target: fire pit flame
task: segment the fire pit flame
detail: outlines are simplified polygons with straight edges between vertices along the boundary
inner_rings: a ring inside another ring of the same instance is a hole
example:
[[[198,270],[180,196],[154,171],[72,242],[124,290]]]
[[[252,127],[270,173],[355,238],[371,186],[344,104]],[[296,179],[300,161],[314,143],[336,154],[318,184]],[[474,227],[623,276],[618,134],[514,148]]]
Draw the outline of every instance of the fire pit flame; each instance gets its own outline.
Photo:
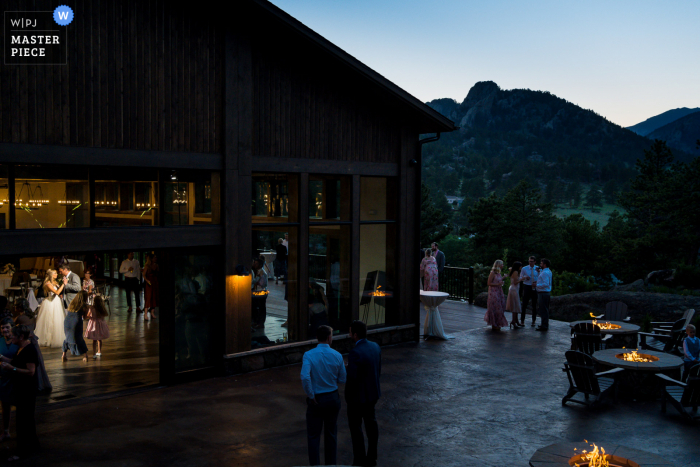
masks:
[[[389,293],[388,293],[384,291],[380,291],[381,285],[379,285],[375,291],[370,294],[371,296],[378,297],[384,297],[389,296]]]
[[[583,450],[576,462],[574,462],[574,467],[581,467],[585,466],[590,467],[611,467],[607,459],[611,456],[605,454],[605,449],[594,444],[589,445],[594,449],[591,451]],[[587,443],[589,441],[583,440]]]
[[[640,354],[635,350],[630,352],[626,352],[618,355],[618,357],[625,361],[634,362],[648,363],[658,361],[658,358],[645,354]]]
[[[597,325],[602,330],[606,330],[621,329],[621,325],[612,324],[609,322],[602,323],[598,323],[596,319],[595,319],[593,320],[592,321],[593,325]]]
[[[265,296],[269,294],[269,291],[265,290],[261,290],[263,291],[253,291],[252,294],[254,296]]]

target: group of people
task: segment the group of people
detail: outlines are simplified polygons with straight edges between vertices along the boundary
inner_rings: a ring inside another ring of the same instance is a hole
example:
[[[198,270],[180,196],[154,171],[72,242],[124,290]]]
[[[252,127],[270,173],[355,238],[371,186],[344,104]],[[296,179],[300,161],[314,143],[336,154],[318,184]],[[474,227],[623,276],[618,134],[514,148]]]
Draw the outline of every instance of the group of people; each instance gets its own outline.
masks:
[[[51,269],[47,270],[42,286],[44,298],[37,312],[33,330],[41,347],[62,348],[62,361],[67,361],[69,354],[83,357],[83,361],[88,362],[88,348],[84,338],[93,340],[93,359],[102,358],[102,340],[109,338],[109,329],[106,319],[109,314],[102,296],[96,294],[90,271],[85,272],[85,280],[81,283],[80,277],[72,272],[69,265],[63,264],[56,270]],[[83,329],[85,319],[88,321],[87,328]]]
[[[443,252],[439,250],[437,242],[432,242],[431,248],[424,250],[424,256],[421,262],[420,269],[420,276],[423,281],[423,290],[428,291],[439,291],[439,277],[445,266],[445,256]]]
[[[344,361],[342,355],[331,347],[333,336],[333,329],[328,326],[319,326],[316,331],[318,346],[304,354],[301,375],[302,385],[307,397],[306,423],[307,427],[308,451],[310,465],[320,465],[320,449],[321,433],[324,433],[324,458],[326,465],[337,465],[337,420],[342,405],[338,389],[340,384],[345,383],[345,397],[349,429],[353,448],[353,466],[376,466],[379,434],[375,413],[375,407],[380,397],[381,353],[379,345],[366,339],[368,329],[363,321],[353,321],[348,332],[354,343],[354,349],[349,353],[347,367]],[[367,436],[367,449],[362,428],[363,422]]]
[[[134,258],[134,252],[129,252],[126,259],[120,265],[119,272],[124,275],[124,287],[126,292],[127,312],[132,312],[132,307],[131,294],[134,294],[136,309],[137,314],[142,312],[141,305],[141,288],[143,284],[145,302],[143,307],[144,317],[144,321],[148,321],[153,318],[157,318],[156,313],[156,308],[158,307],[159,287],[159,267],[156,254],[148,254],[143,268],[141,268],[140,262]]]
[[[553,280],[550,261],[543,257],[537,267],[535,256],[529,256],[528,265],[523,267],[521,262],[515,261],[506,275],[502,275],[504,264],[502,260],[495,260],[488,278],[488,294],[487,309],[484,319],[496,333],[506,326],[516,329],[524,326],[528,303],[532,301],[532,327],[536,326],[536,319],[538,312],[540,316],[540,324],[535,330],[540,331],[547,331],[549,327],[549,306]],[[507,276],[511,281],[506,299],[503,290],[503,286]],[[505,316],[505,311],[512,312],[512,319],[509,324]],[[521,304],[521,290],[523,297]]]

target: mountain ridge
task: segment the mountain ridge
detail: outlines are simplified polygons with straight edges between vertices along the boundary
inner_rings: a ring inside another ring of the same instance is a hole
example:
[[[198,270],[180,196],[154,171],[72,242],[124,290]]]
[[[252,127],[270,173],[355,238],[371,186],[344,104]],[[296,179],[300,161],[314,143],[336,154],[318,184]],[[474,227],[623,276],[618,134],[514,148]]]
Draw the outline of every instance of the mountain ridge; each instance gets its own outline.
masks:
[[[700,156],[700,149],[697,149],[696,141],[700,140],[700,112],[693,112],[657,129],[647,135],[648,139],[660,139],[666,141],[670,147],[684,151],[695,156]]]
[[[682,108],[672,109],[655,116],[651,117],[644,121],[626,128],[642,136],[647,136],[654,131],[679,119],[696,112],[700,112],[700,107],[696,108],[690,108],[684,107]]]

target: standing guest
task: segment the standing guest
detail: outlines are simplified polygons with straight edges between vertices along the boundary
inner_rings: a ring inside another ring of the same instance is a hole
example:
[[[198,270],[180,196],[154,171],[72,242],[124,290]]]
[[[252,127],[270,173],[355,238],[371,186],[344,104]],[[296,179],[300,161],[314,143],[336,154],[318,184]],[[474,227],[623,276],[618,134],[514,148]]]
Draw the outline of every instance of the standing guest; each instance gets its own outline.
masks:
[[[138,260],[134,259],[134,252],[129,252],[126,259],[121,263],[119,272],[125,276],[125,281],[126,299],[128,308],[127,312],[132,312],[131,299],[131,292],[135,294],[136,310],[137,314],[141,312],[140,292],[141,270],[140,264]]]
[[[537,297],[536,284],[540,268],[536,266],[536,261],[534,256],[529,257],[528,265],[522,268],[521,275],[523,286],[523,297],[521,318],[521,322],[524,326],[528,303],[532,300],[532,320],[531,327],[534,327],[536,323],[537,309]]]
[[[488,293],[487,310],[484,319],[487,323],[492,326],[492,331],[499,332],[501,327],[509,326],[504,314],[505,306],[505,299],[502,288],[504,281],[501,275],[501,271],[503,267],[503,260],[496,260],[493,265],[488,280],[488,285],[489,289]]]
[[[320,465],[320,436],[323,429],[324,435],[324,456],[326,465],[336,465],[337,443],[337,420],[341,405],[337,384],[346,382],[346,370],[341,354],[331,348],[333,329],[328,326],[321,326],[315,331],[318,342],[317,347],[306,352],[303,356],[303,363],[301,371],[301,379],[304,390],[307,396],[307,406],[306,417],[308,445],[309,464],[313,466]]]
[[[700,364],[700,338],[696,337],[696,327],[690,323],[686,328],[686,333],[687,335],[683,342],[684,375],[682,379],[685,381],[689,371],[693,366]]]
[[[520,327],[524,327],[523,323],[518,322],[518,316],[521,311],[521,306],[519,292],[520,282],[522,282],[520,270],[523,264],[518,261],[513,263],[510,274],[510,283],[506,305],[506,310],[512,312],[512,321],[510,324],[511,327],[516,329]]]
[[[276,252],[276,256],[274,262],[273,262],[275,274],[275,284],[278,284],[279,279],[282,278],[284,284],[284,280],[286,280],[287,272],[286,273],[287,265],[287,259],[288,251],[287,246],[284,245],[284,241],[282,238],[278,238],[278,243],[275,248]]]
[[[289,248],[288,233],[285,233],[284,235],[284,239],[282,243],[287,249],[288,250]]]
[[[431,249],[425,249],[425,255],[421,263],[420,270],[421,278],[423,278],[423,290],[428,291],[438,291],[439,289],[438,279],[439,275],[436,259],[432,255]]]
[[[551,262],[544,257],[539,264],[541,269],[536,284],[536,288],[538,296],[538,300],[539,306],[538,310],[541,317],[541,325],[535,329],[539,331],[547,331],[549,324],[549,311],[550,295],[553,283],[553,277],[550,268]]]
[[[152,318],[157,318],[155,311],[158,305],[159,289],[159,281],[158,277],[159,273],[159,266],[157,262],[157,257],[155,254],[147,255],[146,263],[142,271],[143,278],[144,278],[145,299],[144,308],[144,321],[149,321],[149,313]]]
[[[29,338],[31,331],[25,326],[17,326],[12,329],[13,343],[18,346],[17,354],[10,360],[5,357],[1,358],[2,362],[1,369],[10,373],[13,377],[12,386],[12,399],[16,409],[17,453],[7,461],[15,461],[28,456],[39,450],[39,441],[36,433],[35,414],[37,387],[37,378],[36,369],[39,363],[35,347],[31,343]]]
[[[266,293],[268,285],[268,279],[263,267],[264,261],[259,258],[254,258],[252,265],[252,274],[253,274],[251,286],[253,292],[264,292],[258,295],[253,295],[252,300],[253,313],[252,314],[252,326],[255,328],[263,327],[266,320],[266,305],[267,295]]]
[[[87,313],[88,308],[87,301],[88,299],[87,292],[81,291],[70,303],[65,317],[64,326],[65,338],[63,346],[62,362],[68,361],[67,354],[68,350],[74,355],[83,355],[83,361],[87,362],[87,356],[88,348],[83,337],[83,320]]]
[[[62,280],[64,286],[62,295],[64,308],[67,308],[68,306],[78,293],[82,291],[81,281],[78,275],[72,272],[68,264],[65,263],[58,267],[58,273],[63,277]]]
[[[40,348],[38,338],[35,333],[31,332],[30,337],[30,340],[36,351],[38,356],[39,364],[36,368],[39,392],[48,392],[52,390],[52,386],[45,368],[43,357]],[[34,330],[35,324],[34,314],[31,310],[28,299],[18,299],[15,305],[18,316],[15,319],[15,325],[26,325],[32,331]],[[63,329],[61,326],[61,335],[63,335]]]
[[[85,332],[85,338],[91,339],[93,342],[93,359],[96,359],[101,356],[102,350],[102,341],[109,338],[109,327],[105,320],[109,314],[107,310],[103,299],[101,296],[97,296],[94,301],[94,305],[88,309],[87,316],[89,319]]]
[[[345,398],[347,405],[347,413],[353,448],[353,465],[360,466],[377,466],[378,438],[378,426],[375,415],[375,406],[381,395],[380,386],[381,364],[381,351],[379,345],[366,339],[367,328],[364,322],[356,320],[352,322],[349,333],[355,345],[353,349],[348,355],[347,378],[345,389]],[[363,420],[368,440],[368,448],[366,452],[362,429]]]
[[[9,429],[11,409],[12,376],[8,371],[0,370],[0,401],[2,408],[3,433],[0,437],[0,441],[11,438]],[[5,357],[9,362],[15,356],[19,347],[14,342],[13,336],[11,332],[14,324],[11,318],[5,317],[0,322],[0,329],[2,336],[0,339],[0,356]]]
[[[445,256],[443,252],[438,249],[438,244],[435,242],[431,243],[432,255],[435,259],[437,264],[438,273],[442,275],[445,265]]]
[[[92,305],[95,294],[95,286],[94,282],[91,278],[91,272],[89,269],[84,272],[84,278],[82,286],[82,290],[86,291],[88,294],[88,305]]]

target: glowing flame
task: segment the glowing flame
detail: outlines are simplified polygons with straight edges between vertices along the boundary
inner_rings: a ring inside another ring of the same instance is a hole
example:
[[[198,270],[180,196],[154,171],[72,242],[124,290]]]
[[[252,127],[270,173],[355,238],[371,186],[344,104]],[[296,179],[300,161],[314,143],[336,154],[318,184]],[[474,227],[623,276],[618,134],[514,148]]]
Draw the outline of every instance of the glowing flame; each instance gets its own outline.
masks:
[[[381,286],[382,285],[378,286],[376,290],[370,294],[371,296],[380,297],[384,297],[389,296],[389,293],[388,293],[384,291],[380,291]]]
[[[252,294],[254,296],[265,296],[269,294],[269,291],[265,290],[261,290],[263,291],[253,291]]]
[[[608,455],[605,454],[605,449],[594,444],[589,445],[594,448],[592,451],[583,450],[579,460],[583,463],[581,464],[575,461],[574,466],[579,467],[583,464],[587,463],[588,467],[609,467],[610,465],[607,459]],[[589,443],[585,439],[584,442]]]
[[[596,319],[592,320],[593,325],[597,325],[602,330],[607,330],[620,329],[621,327],[620,325],[612,324],[608,322],[602,323],[598,323]]]
[[[633,350],[635,351],[623,353],[622,355],[622,359],[626,361],[635,362],[653,362],[653,360],[642,355],[638,354],[637,350]]]

